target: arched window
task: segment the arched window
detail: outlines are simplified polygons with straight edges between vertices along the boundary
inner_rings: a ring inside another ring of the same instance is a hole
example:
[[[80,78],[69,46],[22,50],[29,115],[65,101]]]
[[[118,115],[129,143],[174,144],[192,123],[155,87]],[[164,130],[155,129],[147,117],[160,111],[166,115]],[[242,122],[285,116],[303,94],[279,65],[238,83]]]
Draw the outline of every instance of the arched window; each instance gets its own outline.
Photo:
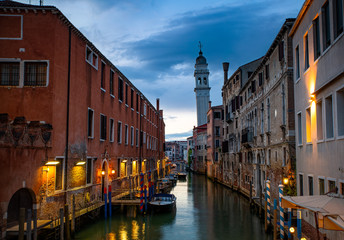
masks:
[[[207,80],[205,76],[203,79],[204,84],[206,85],[207,84]]]
[[[202,84],[201,79],[199,76],[198,80],[198,84],[201,85]]]

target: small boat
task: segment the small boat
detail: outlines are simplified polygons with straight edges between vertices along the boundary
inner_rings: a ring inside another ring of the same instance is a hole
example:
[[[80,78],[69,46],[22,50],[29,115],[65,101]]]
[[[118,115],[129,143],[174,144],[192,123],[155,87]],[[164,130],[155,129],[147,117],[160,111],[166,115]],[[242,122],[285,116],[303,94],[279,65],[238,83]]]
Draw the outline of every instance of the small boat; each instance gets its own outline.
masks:
[[[172,173],[166,176],[166,178],[167,178],[174,184],[172,185],[176,185],[177,179],[177,175],[176,174],[172,174]]]
[[[149,207],[152,212],[170,212],[176,208],[176,197],[172,194],[167,194],[159,193],[161,194],[157,194],[153,195],[152,199],[153,200],[148,203]]]
[[[167,193],[171,190],[173,186],[172,181],[169,180],[171,179],[165,178],[161,178],[160,180],[159,178],[157,182],[158,192],[163,193]]]
[[[178,179],[181,180],[186,180],[186,178],[187,174],[185,173],[180,173],[182,172],[178,173]]]

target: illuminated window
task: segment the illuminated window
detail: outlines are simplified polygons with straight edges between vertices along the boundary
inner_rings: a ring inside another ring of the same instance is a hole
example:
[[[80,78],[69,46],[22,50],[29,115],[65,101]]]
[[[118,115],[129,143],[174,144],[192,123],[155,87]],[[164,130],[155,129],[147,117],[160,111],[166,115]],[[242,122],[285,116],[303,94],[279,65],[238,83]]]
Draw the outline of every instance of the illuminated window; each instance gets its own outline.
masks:
[[[62,158],[56,158],[56,161],[59,161],[59,164],[55,165],[55,190],[62,190],[63,188],[63,180],[64,166],[63,168],[64,163],[64,159]]]
[[[20,63],[18,62],[0,62],[0,86],[19,86],[20,75],[20,71],[19,66],[20,68]]]
[[[311,136],[311,110],[312,109],[308,108],[306,110],[306,139],[307,143],[310,143],[312,141]]]

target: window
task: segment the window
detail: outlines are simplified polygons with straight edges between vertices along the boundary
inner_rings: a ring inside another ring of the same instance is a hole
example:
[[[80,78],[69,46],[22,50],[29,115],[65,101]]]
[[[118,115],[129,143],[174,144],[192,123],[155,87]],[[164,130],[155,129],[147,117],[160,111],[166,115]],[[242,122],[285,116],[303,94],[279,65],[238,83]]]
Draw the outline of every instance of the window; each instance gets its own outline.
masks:
[[[63,171],[64,159],[62,158],[55,158],[57,159],[55,160],[60,162],[56,165],[55,166],[55,190],[62,190],[63,188],[63,175],[64,169]]]
[[[101,89],[105,89],[105,63],[103,62],[101,62]]]
[[[207,80],[205,76],[203,79],[204,84],[206,85],[207,84]]]
[[[126,177],[127,175],[127,160],[122,160],[120,163],[120,177]]]
[[[323,6],[321,10],[322,14],[322,24],[323,32],[322,30],[323,38],[323,51],[329,47],[331,43],[330,30],[330,23],[329,6],[329,2],[327,1]]]
[[[319,17],[317,17],[313,22],[313,35],[314,51],[314,60],[316,60],[320,55],[320,38],[319,21]]]
[[[91,158],[87,158],[86,173],[86,184],[92,184],[92,178],[93,176],[92,177],[93,170],[92,172],[93,168],[93,159]]]
[[[47,62],[25,62],[24,65],[24,70],[25,74],[24,79],[24,86],[47,86],[47,66],[48,66]]]
[[[287,148],[283,147],[283,154],[282,165],[283,167],[287,165],[286,164],[287,154],[286,149]]]
[[[93,138],[94,134],[94,111],[92,109],[88,108],[88,127],[87,131],[88,135],[88,138]]]
[[[279,61],[282,61],[284,58],[284,41],[282,40],[279,44]]]
[[[110,84],[109,88],[110,88],[109,90],[111,95],[113,96],[114,94],[114,71],[112,70],[110,70],[110,73],[109,86]]]
[[[286,125],[286,102],[285,97],[286,99],[285,94],[286,96],[285,91],[285,86],[283,83],[281,87],[282,89],[282,125]]]
[[[144,116],[146,116],[147,112],[146,102],[145,104],[144,102]]]
[[[326,98],[325,99],[325,107],[326,131],[326,138],[333,138],[333,116],[332,99],[332,95]]]
[[[333,7],[334,15],[333,13],[334,19],[334,37],[337,38],[343,31],[343,0],[334,0],[333,3],[334,6]]]
[[[127,134],[129,134],[128,130],[129,132],[128,126],[126,123],[125,128],[125,145],[128,145],[128,139],[129,135]]]
[[[121,102],[123,101],[123,81],[120,77],[118,80],[118,97]]]
[[[323,140],[323,125],[322,121],[323,116],[322,105],[322,101],[318,101],[316,104],[316,113],[317,129],[317,140]]]
[[[215,148],[218,148],[220,146],[220,142],[221,141],[217,140],[215,142]]]
[[[271,156],[272,158],[271,153],[271,149],[269,149],[268,152],[268,156],[267,165],[270,165],[271,163]]]
[[[263,74],[261,71],[259,74],[259,86],[262,86],[263,84]]]
[[[117,141],[118,143],[122,143],[122,124],[119,120],[118,122],[117,131]]]
[[[143,132],[143,144],[147,143],[146,142],[146,132]]]
[[[221,112],[214,112],[214,119],[221,119]]]
[[[91,65],[96,69],[98,69],[98,55],[87,46],[86,47],[86,62],[87,62]]]
[[[131,146],[134,146],[134,127],[131,127]]]
[[[269,64],[265,65],[265,74],[266,76],[265,75],[266,79],[269,79],[269,65],[267,65]]]
[[[268,117],[267,115],[268,119],[267,118],[268,123],[267,123],[268,125],[268,129],[267,129],[269,133],[271,130],[271,115],[270,104],[270,100],[268,97],[267,102],[267,113]]]
[[[311,110],[312,109],[308,108],[306,110],[306,139],[307,143],[310,143],[312,141],[311,136]]]
[[[217,163],[218,159],[218,152],[215,152],[215,160]]]
[[[261,134],[265,133],[264,132],[264,103],[262,103],[261,106]]]
[[[325,186],[324,179],[323,178],[319,178],[319,195],[324,195],[325,193]]]
[[[100,115],[100,140],[106,140],[106,133],[107,117],[105,115],[101,114]]]
[[[297,120],[298,126],[297,124],[298,130],[298,145],[302,145],[302,122],[301,113],[298,113],[297,116]]]
[[[136,97],[136,111],[139,112],[139,95],[137,92]]]
[[[304,68],[306,71],[309,67],[309,49],[308,38],[308,34],[306,34],[304,38],[304,53],[305,57],[304,58]]]
[[[328,188],[329,192],[332,192],[337,193],[336,186],[336,182],[333,180],[328,180]]]
[[[110,130],[109,135],[109,140],[110,142],[114,142],[114,119],[110,118],[110,123],[109,121],[110,127],[109,125]]]
[[[134,91],[135,90],[131,89],[131,108],[133,111],[134,107]]]
[[[150,140],[149,142],[150,138],[148,134],[147,135],[147,149],[149,149],[149,148]]]
[[[218,127],[215,127],[215,136],[220,136],[220,127],[216,126]]]
[[[343,112],[344,106],[344,88],[343,88],[336,92],[337,100],[337,118],[338,136],[344,136],[344,110]]]
[[[20,65],[20,63],[18,62],[0,62],[0,86],[19,86],[20,74],[20,69],[19,71]]]
[[[125,104],[128,105],[128,84],[126,84],[125,87],[125,96],[126,94],[125,99]]]
[[[300,192],[299,196],[303,196],[303,175],[301,174],[299,174],[299,194]]]
[[[340,185],[340,194],[343,195],[344,195],[344,182],[341,182]]]
[[[140,130],[136,129],[136,147],[140,146],[139,145],[139,131]]]
[[[300,78],[300,69],[299,54],[299,46],[297,46],[295,50],[295,54],[296,68],[296,80]]]
[[[308,184],[309,196],[312,196],[313,194],[313,177],[312,176],[308,176]]]

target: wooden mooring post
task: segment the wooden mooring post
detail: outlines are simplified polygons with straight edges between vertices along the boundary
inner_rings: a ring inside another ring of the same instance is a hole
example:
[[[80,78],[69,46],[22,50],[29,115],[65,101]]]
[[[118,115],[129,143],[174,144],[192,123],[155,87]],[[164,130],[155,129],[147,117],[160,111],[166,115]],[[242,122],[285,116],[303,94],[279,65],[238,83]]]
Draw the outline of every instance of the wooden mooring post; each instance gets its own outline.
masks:
[[[277,199],[274,199],[274,224],[273,239],[276,240],[277,238],[278,233],[277,230]]]
[[[33,240],[37,240],[38,235],[37,224],[37,206],[35,203],[33,211]]]
[[[24,240],[24,230],[25,214],[25,208],[20,208],[19,219],[19,231],[18,235],[19,233],[18,238],[20,240]]]
[[[72,236],[74,239],[75,233],[75,228],[76,230],[75,223],[75,196],[73,193],[72,202],[72,217],[71,230]]]
[[[29,208],[27,211],[27,223],[26,238],[27,240],[31,240],[31,232],[32,234],[31,228],[32,212],[31,208],[30,210]]]
[[[66,240],[70,240],[71,239],[70,230],[70,226],[69,211],[69,206],[66,204],[64,208],[65,224]]]
[[[64,238],[64,212],[63,208],[60,208],[60,240],[63,240]]]

